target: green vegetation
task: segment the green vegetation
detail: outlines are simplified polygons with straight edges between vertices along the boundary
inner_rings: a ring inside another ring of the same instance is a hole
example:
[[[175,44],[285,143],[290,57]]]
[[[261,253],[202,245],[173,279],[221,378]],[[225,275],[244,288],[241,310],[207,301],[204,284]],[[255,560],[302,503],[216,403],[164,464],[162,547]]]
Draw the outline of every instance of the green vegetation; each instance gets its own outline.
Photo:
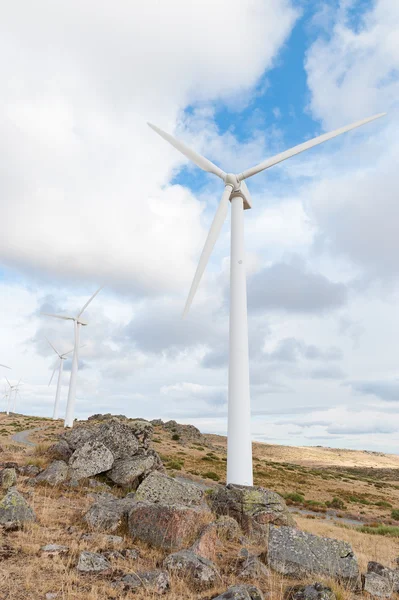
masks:
[[[392,537],[399,537],[399,526],[390,526],[381,524],[375,527],[371,526],[367,526],[365,525],[357,529],[357,531],[370,534],[387,536]]]
[[[180,436],[177,434],[173,434],[171,439],[175,441],[176,441],[180,440]]]
[[[305,499],[303,495],[296,492],[291,492],[293,493],[288,493],[284,495],[284,498],[292,502],[301,503],[301,504],[304,503]]]
[[[201,475],[206,478],[211,479],[215,481],[219,481],[220,480],[220,476],[216,473],[211,471],[204,473]]]
[[[388,503],[390,502],[383,501],[379,501],[374,504],[382,508],[392,508],[392,504]]]
[[[397,521],[399,521],[399,509],[393,509],[391,513],[392,520],[393,519]]]
[[[167,463],[166,467],[169,469],[180,470],[182,469],[182,465],[180,461],[175,460],[171,460]]]
[[[328,501],[326,502],[326,506],[330,508],[341,509],[341,510],[346,508],[345,504],[344,504],[343,500],[337,497],[335,497],[331,500],[333,501]]]

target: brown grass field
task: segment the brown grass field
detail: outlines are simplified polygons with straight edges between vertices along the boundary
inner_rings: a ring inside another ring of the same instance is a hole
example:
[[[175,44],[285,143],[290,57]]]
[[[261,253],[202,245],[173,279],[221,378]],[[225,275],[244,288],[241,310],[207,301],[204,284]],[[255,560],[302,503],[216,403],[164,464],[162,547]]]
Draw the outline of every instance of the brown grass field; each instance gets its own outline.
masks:
[[[350,542],[364,572],[368,561],[375,560],[393,568],[399,552],[399,523],[391,518],[392,508],[399,508],[399,456],[361,451],[339,450],[324,448],[301,448],[255,443],[253,447],[255,484],[264,486],[283,494],[296,511],[308,510],[312,513],[295,515],[299,528],[309,532]],[[80,538],[87,531],[80,517],[90,504],[93,491],[82,484],[80,488],[31,486],[25,477],[19,476],[18,487],[35,510],[37,522],[15,532],[0,532],[0,600],[43,600],[47,593],[57,593],[57,599],[101,600],[125,597],[140,600],[157,597],[148,592],[125,593],[112,587],[111,583],[119,574],[155,568],[164,559],[165,553],[134,543],[141,552],[140,560],[112,560],[112,575],[83,576],[74,569],[80,551],[104,549],[104,536],[100,535],[95,540],[85,541]],[[156,427],[152,446],[160,453],[169,475],[205,480],[210,486],[224,481],[226,461],[226,439],[219,436],[205,435],[201,443],[172,439],[171,432]],[[44,468],[48,461],[46,449],[63,429],[62,422],[17,415],[6,416],[3,412],[0,416],[0,462],[16,461],[19,465],[33,464]],[[223,577],[222,585],[206,593],[192,593],[182,581],[173,579],[171,591],[164,597],[173,600],[212,599],[236,581],[231,572],[241,546],[229,544],[222,558],[216,560]],[[284,588],[293,583],[273,574],[267,582],[254,582],[273,599],[282,600]],[[390,536],[361,532],[358,527],[345,524],[351,518],[358,518],[376,532],[378,523],[391,526]],[[70,547],[67,556],[44,557],[39,548],[47,543],[58,543]],[[33,429],[29,439],[38,445],[31,447],[16,443],[11,436],[28,429]],[[349,600],[351,593],[335,583],[330,582],[340,600]],[[122,548],[132,548],[133,544],[125,534]]]

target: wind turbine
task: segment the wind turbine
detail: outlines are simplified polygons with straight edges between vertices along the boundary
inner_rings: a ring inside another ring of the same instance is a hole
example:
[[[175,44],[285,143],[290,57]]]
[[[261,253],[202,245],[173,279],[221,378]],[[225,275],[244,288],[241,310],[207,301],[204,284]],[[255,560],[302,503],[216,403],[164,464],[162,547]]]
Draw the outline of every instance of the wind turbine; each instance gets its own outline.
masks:
[[[46,338],[49,344],[59,358],[59,365],[56,364],[54,369],[50,380],[48,385],[50,386],[58,366],[59,371],[56,392],[53,413],[52,417],[54,420],[58,419],[58,411],[61,388],[61,385],[63,369],[63,362],[67,359],[67,355],[73,352],[73,348],[67,352],[60,354],[55,348],[51,342]]]
[[[251,198],[245,180],[287,159],[348,131],[366,124],[385,115],[381,113],[307,141],[266,160],[259,164],[238,174],[226,173],[212,162],[188,147],[184,143],[152,124],[147,124],[158,134],[203,170],[219,177],[224,183],[224,191],[211,226],[196,270],[183,313],[183,317],[187,315],[205,269],[228,212],[228,203],[231,202],[232,215],[231,220],[230,288],[229,366],[228,395],[227,483],[253,486],[250,395],[248,346],[247,301],[244,244],[244,210],[252,208]]]
[[[21,380],[22,379],[19,380],[17,384],[12,385],[10,382],[7,377],[5,377],[9,387],[7,406],[7,415],[9,414],[10,410],[9,411],[13,396],[14,393],[14,401],[12,407],[12,412],[15,413],[16,401],[18,390]]]
[[[64,427],[73,427],[75,402],[76,396],[76,386],[78,367],[78,355],[80,335],[80,330],[81,326],[86,326],[89,324],[81,318],[81,316],[88,306],[99,292],[101,291],[102,287],[100,287],[90,298],[76,316],[67,316],[44,313],[42,314],[56,318],[66,320],[72,320],[74,323],[74,345],[70,380],[67,403],[66,414],[64,423]]]

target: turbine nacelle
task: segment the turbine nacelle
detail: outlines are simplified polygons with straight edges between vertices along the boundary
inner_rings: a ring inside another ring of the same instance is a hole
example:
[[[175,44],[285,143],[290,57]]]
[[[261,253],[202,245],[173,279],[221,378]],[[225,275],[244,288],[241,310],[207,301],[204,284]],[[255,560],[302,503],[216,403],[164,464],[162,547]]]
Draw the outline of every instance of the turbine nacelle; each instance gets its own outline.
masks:
[[[238,179],[237,175],[232,173],[228,173],[224,178],[225,186],[232,186],[232,191],[230,197],[230,201],[235,197],[240,197],[243,199],[244,209],[245,210],[252,208],[252,200],[247,186],[245,182]]]

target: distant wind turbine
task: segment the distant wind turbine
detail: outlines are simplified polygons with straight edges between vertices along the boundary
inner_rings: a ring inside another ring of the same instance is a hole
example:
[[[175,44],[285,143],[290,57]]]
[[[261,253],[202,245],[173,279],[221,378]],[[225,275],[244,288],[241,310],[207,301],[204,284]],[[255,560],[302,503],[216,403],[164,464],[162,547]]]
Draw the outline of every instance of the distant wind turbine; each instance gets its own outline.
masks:
[[[101,286],[90,298],[76,316],[68,316],[43,313],[42,314],[56,318],[66,320],[72,320],[74,323],[74,347],[72,360],[72,364],[68,396],[65,420],[64,423],[64,427],[73,427],[75,402],[76,396],[76,387],[78,367],[78,355],[80,335],[80,326],[88,326],[88,323],[81,318],[81,316],[91,302],[102,289]]]
[[[61,387],[64,360],[67,360],[67,355],[73,352],[74,348],[62,354],[58,352],[50,341],[46,338],[48,343],[59,358],[59,366],[57,362],[48,385],[50,386],[58,366],[59,371],[56,392],[53,413],[52,417],[54,420],[58,419],[58,412]]]
[[[366,124],[387,114],[382,113],[309,140],[262,162],[256,166],[238,174],[226,173],[212,162],[188,147],[182,142],[154,125],[147,123],[151,128],[179,151],[203,170],[218,176],[224,183],[224,191],[206,240],[188,296],[183,315],[187,315],[204,271],[227,215],[229,200],[232,208],[231,227],[230,285],[229,379],[228,390],[228,430],[227,453],[227,483],[253,486],[250,395],[248,344],[247,303],[244,244],[244,210],[252,208],[251,199],[245,180],[287,159],[348,131]]]
[[[19,392],[19,387],[21,380],[22,379],[19,380],[17,384],[11,384],[7,377],[5,377],[9,387],[7,406],[7,415],[9,415],[11,403],[12,405],[12,412],[15,413],[17,395]],[[13,402],[12,404],[12,400],[14,400]]]

